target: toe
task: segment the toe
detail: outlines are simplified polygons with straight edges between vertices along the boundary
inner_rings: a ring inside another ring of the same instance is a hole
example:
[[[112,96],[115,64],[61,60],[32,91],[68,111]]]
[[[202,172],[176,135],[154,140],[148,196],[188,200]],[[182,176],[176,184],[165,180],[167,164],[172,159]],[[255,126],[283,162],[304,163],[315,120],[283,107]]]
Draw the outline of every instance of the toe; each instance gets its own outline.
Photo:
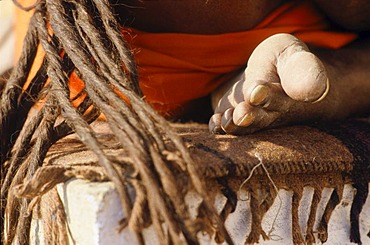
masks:
[[[267,108],[252,106],[248,102],[243,102],[236,106],[233,112],[233,121],[237,128],[238,129],[233,129],[232,133],[237,134],[241,134],[252,133],[261,129],[268,127],[273,124],[276,120],[282,113],[279,111],[272,111],[265,109]]]
[[[224,132],[228,134],[241,134],[254,132],[255,123],[259,115],[259,111],[264,109],[252,106],[247,102],[241,102],[234,108],[230,108],[225,111],[222,115],[221,120],[221,127]]]
[[[264,82],[259,81],[252,86],[252,88],[248,94],[248,91],[245,95],[245,101],[249,101],[249,105],[244,105],[240,107],[242,112],[243,107],[249,111],[253,111],[252,107],[264,108],[266,111],[270,111],[274,112],[278,111],[283,113],[290,107],[292,103],[292,99],[285,93],[280,83]]]
[[[233,111],[233,123],[239,127],[247,127],[253,124],[258,113],[259,108],[251,105],[247,102],[243,102],[239,104],[238,104]]]
[[[274,122],[278,116],[286,110],[290,105],[292,100],[285,94],[281,87],[280,83],[269,83],[261,81],[255,81],[257,82],[250,83],[248,88],[245,89],[244,100],[236,104],[227,104],[230,106],[222,112],[216,112],[211,118],[209,122],[209,131],[216,134],[228,133],[226,134],[242,134],[251,133],[268,126]]]
[[[225,133],[231,134],[232,133],[236,130],[237,126],[234,124],[233,120],[233,116],[234,108],[229,108],[222,114],[221,121],[221,127]]]
[[[221,127],[221,121],[222,113],[216,113],[210,118],[209,122],[208,127],[209,125],[209,131],[214,134],[224,134],[224,132],[222,128]]]
[[[269,87],[263,84],[260,84],[255,87],[250,94],[249,99],[250,104],[253,105],[257,106],[260,105],[265,104],[270,94],[270,90]]]
[[[282,87],[289,97],[297,101],[312,102],[318,101],[323,99],[327,94],[329,89],[329,85],[326,70],[322,62],[313,54],[309,52],[297,52],[287,58],[286,62],[282,65],[277,67],[280,75]]]

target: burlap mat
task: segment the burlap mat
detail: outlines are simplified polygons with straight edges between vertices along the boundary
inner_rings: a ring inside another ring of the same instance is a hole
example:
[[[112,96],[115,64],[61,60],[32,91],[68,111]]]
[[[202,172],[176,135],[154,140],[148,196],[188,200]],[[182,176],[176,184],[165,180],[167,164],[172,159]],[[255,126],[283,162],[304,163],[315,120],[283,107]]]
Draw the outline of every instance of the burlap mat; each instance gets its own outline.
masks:
[[[293,243],[315,243],[314,232],[319,233],[320,241],[327,241],[327,225],[333,210],[340,203],[344,184],[351,183],[357,190],[351,209],[351,241],[360,243],[359,222],[359,215],[368,195],[368,183],[370,179],[370,119],[353,119],[345,122],[327,125],[297,126],[268,130],[245,136],[215,135],[210,134],[206,125],[191,123],[172,125],[182,137],[194,160],[199,166],[200,174],[206,178],[210,188],[216,189],[225,195],[227,202],[220,214],[223,221],[235,210],[237,199],[237,192],[242,188],[251,192],[252,230],[245,242],[250,243],[257,243],[261,234],[265,240],[269,236],[262,230],[261,221],[263,216],[272,204],[276,194],[276,189],[284,188],[293,191],[292,209],[293,237]],[[108,180],[103,170],[97,163],[97,157],[84,146],[74,134],[57,142],[49,151],[44,165],[39,172],[41,180],[43,175],[49,175],[49,182],[41,184],[47,186],[62,182],[73,177],[88,179],[92,181],[104,181]],[[116,159],[118,168],[133,161],[127,157],[124,148],[116,140],[105,123],[99,122],[94,125],[99,140],[104,146],[104,151]],[[315,190],[311,206],[311,210],[308,220],[306,237],[302,236],[299,226],[298,217],[298,206],[305,186],[312,186]],[[314,231],[316,211],[324,187],[330,187],[334,189],[323,215],[319,221],[319,231]],[[40,188],[31,184],[25,192]],[[214,236],[217,242],[223,242],[223,237]],[[264,193],[261,198],[261,189]]]
[[[199,165],[203,175],[208,178],[232,176],[232,177],[243,176],[250,172],[252,168],[262,160],[270,174],[302,174],[334,172],[351,172],[358,164],[365,165],[369,162],[370,132],[370,123],[368,119],[357,119],[344,123],[332,124],[326,127],[322,126],[297,126],[268,130],[245,136],[219,135],[213,135],[209,133],[207,125],[193,123],[179,124],[172,124],[182,137],[189,149],[193,158]],[[51,147],[45,161],[49,164],[58,164],[79,165],[95,163],[98,159],[79,141],[77,136],[71,135],[61,140]],[[105,151],[123,161],[129,161],[122,146],[118,145],[108,127],[105,123],[101,122],[95,124],[98,139],[105,147]],[[262,174],[264,170],[256,170],[255,174]]]

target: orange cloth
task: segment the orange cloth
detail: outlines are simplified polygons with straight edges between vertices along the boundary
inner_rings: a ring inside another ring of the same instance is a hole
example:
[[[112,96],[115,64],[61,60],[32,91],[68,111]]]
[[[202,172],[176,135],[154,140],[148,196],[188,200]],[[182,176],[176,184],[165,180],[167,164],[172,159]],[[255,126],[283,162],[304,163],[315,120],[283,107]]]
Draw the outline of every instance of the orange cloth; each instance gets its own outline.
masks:
[[[139,67],[140,86],[145,95],[147,101],[157,110],[166,116],[175,116],[191,101],[209,94],[218,86],[230,78],[239,69],[244,67],[253,50],[258,44],[271,35],[279,33],[290,33],[309,44],[325,48],[340,48],[357,38],[355,34],[334,32],[329,31],[330,27],[325,19],[314,7],[309,1],[292,1],[283,5],[274,11],[253,29],[242,32],[211,35],[207,35],[172,33],[148,33],[128,28],[121,30],[134,51],[136,60]],[[75,94],[83,88],[83,82],[73,75],[70,81],[71,93]],[[38,56],[41,65],[42,55],[42,51]]]
[[[273,12],[258,25],[254,29],[242,32],[211,35],[202,35],[171,33],[147,33],[131,29],[124,29],[123,33],[129,33],[130,38],[129,42],[134,51],[139,70],[140,80],[140,86],[147,99],[152,106],[163,114],[174,114],[190,101],[207,95],[232,75],[237,70],[244,67],[254,48],[262,41],[273,34],[282,33],[290,33],[309,44],[326,48],[340,48],[357,38],[355,34],[332,32],[328,31],[329,27],[326,21],[308,1],[294,1],[283,5]]]

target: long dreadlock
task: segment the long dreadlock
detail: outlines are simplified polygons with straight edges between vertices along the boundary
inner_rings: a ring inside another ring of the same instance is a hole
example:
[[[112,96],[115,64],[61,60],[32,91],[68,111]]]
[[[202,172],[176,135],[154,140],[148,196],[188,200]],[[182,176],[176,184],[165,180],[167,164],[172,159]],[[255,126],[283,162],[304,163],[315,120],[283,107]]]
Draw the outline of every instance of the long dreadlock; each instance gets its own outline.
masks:
[[[121,35],[118,24],[108,0],[40,0],[33,6],[34,12],[25,40],[21,56],[2,92],[0,108],[1,172],[1,183],[2,239],[5,245],[16,241],[20,244],[28,244],[31,218],[30,209],[34,200],[15,196],[12,190],[18,185],[29,180],[42,165],[48,149],[58,140],[73,132],[77,134],[82,142],[97,155],[99,162],[115,185],[123,208],[128,215],[125,225],[129,224],[138,217],[131,216],[133,209],[143,209],[140,205],[147,206],[158,236],[161,240],[178,244],[184,242],[197,242],[196,233],[192,227],[181,189],[173,175],[174,171],[185,173],[190,184],[204,199],[202,206],[204,214],[229,243],[232,243],[207,196],[204,180],[197,174],[197,169],[181,140],[169,126],[168,122],[146,104],[139,88],[136,67],[130,50]],[[126,177],[112,164],[115,160],[105,154],[92,129],[90,123],[97,119],[100,113],[104,114],[114,135],[132,159],[135,176]],[[69,77],[73,72],[84,81],[84,90],[71,100],[68,84]],[[30,77],[30,72],[35,60],[37,49],[40,44],[46,54],[41,65],[34,77]],[[125,186],[126,182],[133,186],[138,197],[136,201],[131,201]],[[40,100],[45,101],[41,109],[36,113],[31,113],[33,105]],[[139,242],[144,242],[138,227],[132,226]],[[168,224],[168,238],[161,225],[162,220]],[[77,107],[71,105],[74,99],[83,100]],[[117,91],[128,99],[129,103],[117,96]],[[171,154],[179,157],[168,160]]]

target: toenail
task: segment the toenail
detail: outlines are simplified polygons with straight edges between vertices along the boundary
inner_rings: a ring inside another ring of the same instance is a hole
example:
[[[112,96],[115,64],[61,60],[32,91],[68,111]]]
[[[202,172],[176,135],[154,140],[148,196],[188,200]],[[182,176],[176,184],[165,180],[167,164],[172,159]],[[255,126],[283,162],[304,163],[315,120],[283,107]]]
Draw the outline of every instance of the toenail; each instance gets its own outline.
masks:
[[[255,105],[259,105],[266,101],[267,98],[270,92],[270,89],[265,85],[259,85],[255,87],[251,93],[250,98],[250,104]]]
[[[246,127],[252,124],[254,120],[254,116],[250,113],[247,114],[238,121],[237,126],[244,127]]]
[[[326,89],[322,95],[316,100],[312,102],[313,104],[319,102],[325,98],[329,92],[330,88],[330,84],[329,79],[327,79],[326,88]]]
[[[215,134],[224,134],[226,133],[222,130],[221,126],[216,126],[212,129],[212,133]]]
[[[228,128],[229,130],[231,126],[232,128],[233,121],[232,117],[228,120],[227,121],[224,125],[221,125],[222,130],[226,132],[228,132]]]

